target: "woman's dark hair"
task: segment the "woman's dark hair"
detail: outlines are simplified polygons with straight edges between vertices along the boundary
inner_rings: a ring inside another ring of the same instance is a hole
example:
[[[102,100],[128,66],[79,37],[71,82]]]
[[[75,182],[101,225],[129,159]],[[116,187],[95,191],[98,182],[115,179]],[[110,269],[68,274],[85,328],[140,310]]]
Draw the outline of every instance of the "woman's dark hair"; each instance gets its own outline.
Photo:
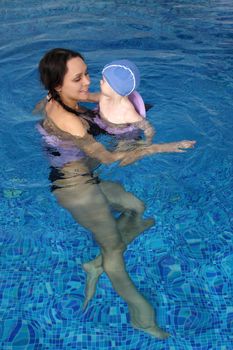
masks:
[[[81,58],[84,62],[83,56],[79,53],[68,49],[59,48],[55,48],[47,52],[41,60],[39,64],[39,69],[40,79],[46,90],[48,90],[48,96],[53,99],[57,101],[64,109],[78,116],[82,115],[89,123],[90,128],[90,132],[95,135],[99,134],[98,126],[94,124],[92,120],[95,115],[96,114],[88,109],[86,113],[81,113],[63,103],[58,92],[57,92],[56,88],[63,83],[64,77],[67,72],[67,62],[71,59],[77,57]]]
[[[59,48],[55,48],[46,53],[39,63],[39,69],[40,77],[41,81],[45,88],[48,92],[51,97],[56,100],[59,99],[60,101],[60,97],[56,89],[57,87],[63,83],[64,77],[67,72],[67,62],[71,59],[77,57],[81,58],[84,62],[83,56],[79,53],[71,50]]]

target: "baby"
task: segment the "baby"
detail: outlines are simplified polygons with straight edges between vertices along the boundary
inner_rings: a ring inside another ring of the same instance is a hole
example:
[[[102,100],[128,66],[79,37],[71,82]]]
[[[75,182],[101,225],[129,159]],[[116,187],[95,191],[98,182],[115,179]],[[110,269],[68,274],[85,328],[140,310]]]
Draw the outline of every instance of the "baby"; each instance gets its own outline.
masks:
[[[153,128],[146,119],[145,105],[140,95],[135,89],[138,88],[140,81],[140,74],[136,65],[132,62],[128,60],[117,60],[108,64],[103,68],[102,75],[102,79],[100,82],[101,93],[99,97],[99,108],[98,115],[95,119],[95,121],[101,128],[105,129],[108,133],[117,135],[131,132],[139,129],[143,130],[146,138],[145,143],[150,144],[155,133]]]

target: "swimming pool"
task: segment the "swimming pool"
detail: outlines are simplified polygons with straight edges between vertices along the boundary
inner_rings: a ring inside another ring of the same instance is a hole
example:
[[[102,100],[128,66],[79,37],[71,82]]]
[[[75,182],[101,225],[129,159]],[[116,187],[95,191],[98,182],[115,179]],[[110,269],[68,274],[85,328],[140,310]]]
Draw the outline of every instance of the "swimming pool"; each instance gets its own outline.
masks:
[[[1,272],[0,341],[2,350],[76,349],[101,350],[113,349],[186,350],[227,350],[233,348],[233,294],[232,271],[233,258],[232,229],[232,168],[233,158],[232,145],[232,104],[233,5],[231,1],[172,0],[144,1],[44,1],[1,1],[1,32],[0,70],[2,79],[0,140],[1,150],[1,241]],[[159,324],[173,335],[167,341],[161,342],[131,328],[125,303],[114,292],[106,276],[101,277],[96,295],[84,314],[81,310],[84,293],[85,276],[80,263],[95,256],[98,250],[88,231],[76,224],[68,213],[58,205],[49,190],[49,166],[35,127],[38,118],[31,115],[32,107],[44,94],[38,82],[37,65],[45,51],[58,46],[76,49],[83,53],[89,65],[93,91],[97,89],[100,69],[108,61],[122,57],[135,60],[143,75],[140,89],[145,101],[154,105],[147,115],[157,130],[156,143],[190,138],[197,140],[197,148],[184,154],[156,155],[121,169],[115,164],[98,169],[101,178],[119,181],[130,191],[143,199],[147,206],[146,216],[155,216],[157,224],[138,238],[129,246],[125,256],[129,273],[137,286],[157,310]]]

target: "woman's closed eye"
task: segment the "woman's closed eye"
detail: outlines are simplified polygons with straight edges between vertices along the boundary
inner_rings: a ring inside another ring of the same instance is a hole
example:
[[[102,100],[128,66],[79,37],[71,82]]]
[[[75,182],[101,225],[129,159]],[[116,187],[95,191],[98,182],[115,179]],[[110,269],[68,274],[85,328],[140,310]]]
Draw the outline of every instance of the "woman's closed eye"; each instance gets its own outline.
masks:
[[[80,75],[78,76],[72,81],[77,82],[78,82],[82,79],[83,75]],[[89,73],[87,70],[84,74],[84,76],[88,76],[89,74]]]

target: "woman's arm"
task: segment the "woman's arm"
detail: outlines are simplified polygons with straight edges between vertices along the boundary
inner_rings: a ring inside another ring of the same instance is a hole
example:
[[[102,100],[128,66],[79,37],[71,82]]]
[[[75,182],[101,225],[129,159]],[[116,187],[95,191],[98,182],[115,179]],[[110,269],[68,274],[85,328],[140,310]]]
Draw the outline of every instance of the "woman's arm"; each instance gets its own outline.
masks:
[[[38,114],[43,113],[47,102],[47,98],[45,97],[36,104],[32,112],[32,114]]]
[[[89,92],[88,96],[89,97],[81,102],[89,102],[98,103],[100,99],[100,92],[97,92],[93,93]]]
[[[120,165],[124,166],[134,162],[139,159],[147,155],[150,155],[155,153],[174,152],[178,153],[185,152],[185,149],[194,147],[196,141],[182,141],[169,143],[159,144],[154,144],[147,146],[140,146],[130,151],[115,151],[111,152],[106,149],[102,144],[97,142],[91,135],[87,134],[83,137],[75,137],[75,141],[78,147],[82,149],[86,154],[93,158],[98,160],[102,163],[106,164],[114,162],[120,160]]]
[[[106,149],[102,144],[98,142],[87,132],[86,124],[85,120],[84,123],[81,118],[78,118],[70,113],[65,111],[64,111],[56,118],[56,122],[51,114],[50,117],[57,127],[64,132],[68,133],[73,139],[77,146],[81,149],[88,155],[93,158],[98,160],[102,163],[108,164],[120,160],[122,165],[126,165],[131,163],[141,158],[146,155],[149,155],[154,153],[171,152],[185,152],[182,149],[193,147],[195,143],[194,141],[185,141],[163,144],[154,144],[147,146],[140,146],[130,151],[125,150],[121,151],[116,150],[111,152]]]
[[[128,152],[126,151],[121,152],[116,150],[112,152],[107,150],[102,144],[96,141],[92,135],[88,134],[87,130],[88,126],[87,122],[81,118],[78,118],[72,114],[66,111],[62,111],[56,121],[53,118],[53,122],[62,131],[69,134],[73,139],[77,146],[82,150],[89,156],[100,161],[102,163],[106,163],[106,164],[114,162],[120,160],[124,158]]]
[[[197,141],[182,140],[182,141],[160,144],[154,144],[144,147],[146,146],[142,146],[138,148],[137,148],[133,151],[127,152],[126,156],[123,159],[120,163],[121,166],[124,166],[134,162],[139,159],[145,156],[145,155],[149,155],[157,153],[171,153],[169,152],[181,153],[186,152],[186,149],[193,148],[196,142]]]
[[[155,133],[155,130],[146,118],[142,117],[135,109],[132,103],[130,101],[130,104],[127,104],[127,113],[125,113],[125,122],[128,123],[132,123],[136,127],[144,132],[145,138],[146,139],[138,143],[141,144],[147,145],[151,144],[153,137]]]
[[[81,149],[89,156],[92,158],[99,160],[101,163],[106,164],[112,163],[119,160],[121,160],[129,153],[126,151],[109,151],[100,143],[95,140],[92,135],[91,135],[87,133],[82,137],[74,137],[74,140],[77,146]]]
[[[63,130],[67,132],[72,135],[74,140],[78,147],[84,151],[88,155],[93,158],[98,160],[102,163],[106,164],[121,160],[120,165],[124,166],[133,162],[145,156],[146,155],[150,155],[155,153],[174,152],[178,153],[185,152],[185,149],[191,148],[195,146],[195,141],[182,141],[169,143],[138,146],[134,149],[129,151],[126,150],[122,151],[114,150],[116,151],[109,151],[100,143],[95,140],[87,131],[80,119],[73,117],[69,112],[64,120],[65,120],[65,126],[63,123]]]
[[[150,145],[152,142],[153,137],[155,134],[155,130],[149,122],[149,121],[144,118],[139,122],[134,124],[138,127],[138,128],[144,132],[145,137],[145,141],[143,141],[145,145]]]

